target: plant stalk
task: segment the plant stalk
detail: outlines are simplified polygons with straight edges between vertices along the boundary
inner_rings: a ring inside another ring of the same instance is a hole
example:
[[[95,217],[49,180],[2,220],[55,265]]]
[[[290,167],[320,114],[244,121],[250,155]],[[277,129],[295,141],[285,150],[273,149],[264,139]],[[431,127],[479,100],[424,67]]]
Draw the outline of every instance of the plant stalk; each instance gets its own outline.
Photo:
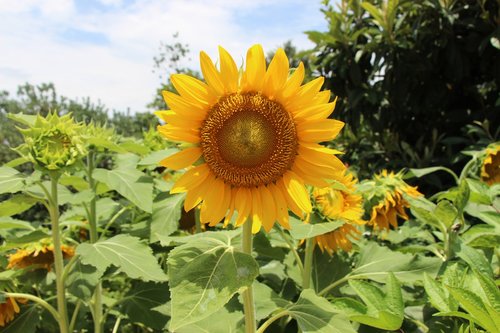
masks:
[[[57,322],[60,322],[60,315],[58,311],[48,303],[44,300],[36,296],[30,294],[20,293],[13,293],[8,292],[4,293],[5,297],[15,298],[20,299],[27,299],[32,301],[38,304],[44,308],[49,312],[51,313],[54,318]]]
[[[245,319],[245,333],[256,333],[256,328],[255,309],[253,295],[253,286],[249,285],[242,293],[243,302]],[[252,221],[250,217],[243,225],[242,238],[242,252],[247,254],[252,255],[253,244],[252,225]]]
[[[61,333],[69,333],[68,318],[63,277],[64,267],[63,255],[61,247],[61,238],[59,226],[58,188],[57,188],[59,176],[58,174],[50,174],[51,182],[51,197],[49,202],[52,231],[52,237],[54,249],[53,248],[56,280],[57,300],[57,306],[59,315],[59,319],[58,321]]]
[[[97,221],[96,198],[96,187],[97,185],[93,177],[93,171],[95,168],[95,151],[90,149],[87,159],[87,169],[89,186],[92,192],[92,197],[90,204],[88,217],[89,223],[90,243],[94,243],[98,241]],[[102,333],[102,317],[103,313],[102,302],[102,284],[100,280],[97,284],[94,292],[92,304],[94,321],[94,333]]]
[[[302,286],[304,290],[305,289],[311,288],[312,263],[313,259],[315,244],[314,238],[308,238],[306,241],[305,255],[304,259],[303,280]]]

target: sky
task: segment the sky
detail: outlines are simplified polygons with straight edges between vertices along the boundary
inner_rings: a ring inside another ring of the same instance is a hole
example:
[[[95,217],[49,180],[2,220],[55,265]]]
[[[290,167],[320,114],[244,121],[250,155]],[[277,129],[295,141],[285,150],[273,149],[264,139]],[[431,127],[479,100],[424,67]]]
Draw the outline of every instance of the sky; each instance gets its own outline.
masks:
[[[15,95],[18,86],[25,83],[38,84],[52,82],[60,95],[79,100],[88,96],[94,102],[100,102],[111,110],[141,112],[146,110],[146,105],[153,100],[156,90],[167,77],[153,72],[153,57],[158,56],[161,42],[172,43],[174,34],[179,33],[178,41],[189,45],[190,53],[185,65],[193,69],[199,69],[199,51],[204,50],[215,61],[217,57],[217,46],[221,45],[231,53],[238,65],[242,64],[247,48],[256,43],[260,43],[266,52],[273,50],[289,39],[301,50],[314,46],[303,32],[310,30],[326,31],[326,22],[320,10],[320,0],[106,0],[0,0],[0,89]]]

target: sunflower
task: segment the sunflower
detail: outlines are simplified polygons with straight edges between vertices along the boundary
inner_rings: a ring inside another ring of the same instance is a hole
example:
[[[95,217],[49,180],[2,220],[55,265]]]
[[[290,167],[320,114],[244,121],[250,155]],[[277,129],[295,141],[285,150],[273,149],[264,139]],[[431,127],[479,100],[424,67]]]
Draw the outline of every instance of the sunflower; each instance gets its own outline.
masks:
[[[500,183],[500,146],[499,142],[489,146],[485,151],[486,155],[483,162],[481,169],[481,179],[488,184],[492,185],[496,183]]]
[[[42,241],[39,243],[31,244],[22,249],[17,249],[17,251],[9,256],[9,262],[7,268],[24,268],[35,265],[48,271],[51,271],[51,266],[54,262],[54,249],[53,244],[49,243],[49,241]],[[62,245],[61,248],[64,259],[70,258],[74,256],[75,250],[73,246]]]
[[[278,49],[267,69],[263,48],[259,45],[253,45],[247,52],[245,69],[240,72],[233,59],[226,50],[219,46],[220,68],[216,68],[210,58],[202,51],[200,57],[201,69],[206,82],[181,74],[172,75],[171,80],[178,94],[164,91],[163,96],[170,110],[155,113],[167,124],[158,126],[158,131],[169,140],[180,142],[182,151],[161,161],[161,165],[174,170],[189,168],[174,185],[170,193],[187,192],[184,207],[187,212],[201,203],[200,220],[213,226],[223,219],[229,220],[237,211],[236,226],[242,225],[249,217],[253,222],[252,232],[256,233],[263,226],[268,232],[276,222],[289,229],[288,208],[299,217],[310,212],[312,208],[306,184],[325,187],[330,176],[345,167],[335,155],[337,151],[323,147],[318,143],[334,139],[343,126],[342,122],[328,118],[335,106],[335,102],[330,102],[330,91],[319,91],[325,79],[321,77],[302,85],[305,71],[303,63],[289,76],[289,60],[282,49]]]
[[[320,213],[328,219],[340,219],[345,221],[344,225],[333,231],[315,237],[315,241],[322,251],[326,251],[331,255],[339,249],[349,252],[352,248],[351,239],[358,239],[361,233],[357,227],[366,223],[362,218],[364,212],[362,206],[362,196],[355,193],[357,180],[349,173],[346,172],[338,176],[337,180],[342,186],[333,187],[317,188],[313,190],[313,196],[317,207]]]
[[[375,194],[372,193],[370,200],[372,203],[370,219],[366,225],[372,226],[375,230],[389,230],[392,225],[394,229],[398,227],[397,217],[399,216],[405,220],[409,218],[404,209],[410,207],[408,201],[404,199],[404,194],[414,197],[418,197],[422,195],[416,188],[409,185],[402,180],[402,173],[395,174],[384,169],[382,172],[374,177],[374,190]]]
[[[9,297],[7,297],[3,303],[0,303],[0,327],[4,327],[7,324],[14,319],[15,315],[20,312],[20,309],[18,304],[17,303],[16,299]],[[21,303],[25,302],[25,299],[24,301],[20,301]]]

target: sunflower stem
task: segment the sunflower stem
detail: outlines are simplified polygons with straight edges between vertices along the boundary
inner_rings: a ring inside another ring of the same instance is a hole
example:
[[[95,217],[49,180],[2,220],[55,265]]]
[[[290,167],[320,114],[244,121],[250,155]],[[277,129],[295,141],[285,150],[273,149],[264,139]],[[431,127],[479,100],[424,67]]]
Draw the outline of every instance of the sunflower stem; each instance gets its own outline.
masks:
[[[63,277],[64,267],[63,255],[61,245],[61,239],[59,225],[58,189],[58,181],[60,174],[55,172],[50,174],[51,182],[51,195],[49,201],[50,210],[49,211],[51,219],[52,233],[54,260],[56,280],[57,300],[57,305],[59,316],[58,321],[61,333],[69,333],[68,319],[65,295],[65,290]]]
[[[202,231],[201,221],[200,216],[200,211],[196,206],[195,211],[195,233],[201,233]]]
[[[245,333],[256,333],[256,326],[255,311],[253,295],[253,286],[249,285],[242,293],[243,302],[245,319]],[[242,252],[247,254],[252,255],[253,244],[252,225],[252,221],[249,217],[243,225],[242,236]]]
[[[303,277],[303,281],[302,285],[303,289],[307,289],[311,288],[311,284],[312,264],[315,245],[314,238],[308,238],[306,241],[305,253],[304,262]]]
[[[96,198],[96,189],[97,185],[93,177],[93,172],[95,168],[95,151],[91,149],[87,157],[87,170],[88,182],[92,192],[92,196],[88,213],[90,240],[91,243],[96,243],[98,240],[97,219]],[[96,286],[93,297],[92,306],[93,310],[94,328],[94,333],[101,333],[102,329],[102,316],[103,312],[102,303],[102,285],[100,280]]]

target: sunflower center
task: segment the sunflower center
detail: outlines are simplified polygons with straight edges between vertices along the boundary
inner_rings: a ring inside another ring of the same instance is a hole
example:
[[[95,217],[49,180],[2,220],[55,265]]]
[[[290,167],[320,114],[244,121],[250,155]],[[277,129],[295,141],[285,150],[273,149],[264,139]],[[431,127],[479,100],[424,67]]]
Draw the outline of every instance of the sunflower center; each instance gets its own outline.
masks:
[[[282,105],[258,93],[236,93],[222,98],[211,109],[201,128],[201,145],[206,162],[215,175],[231,185],[248,187],[257,186],[274,182],[286,172],[292,166],[297,150],[297,136],[294,122],[289,113],[284,109]]]

